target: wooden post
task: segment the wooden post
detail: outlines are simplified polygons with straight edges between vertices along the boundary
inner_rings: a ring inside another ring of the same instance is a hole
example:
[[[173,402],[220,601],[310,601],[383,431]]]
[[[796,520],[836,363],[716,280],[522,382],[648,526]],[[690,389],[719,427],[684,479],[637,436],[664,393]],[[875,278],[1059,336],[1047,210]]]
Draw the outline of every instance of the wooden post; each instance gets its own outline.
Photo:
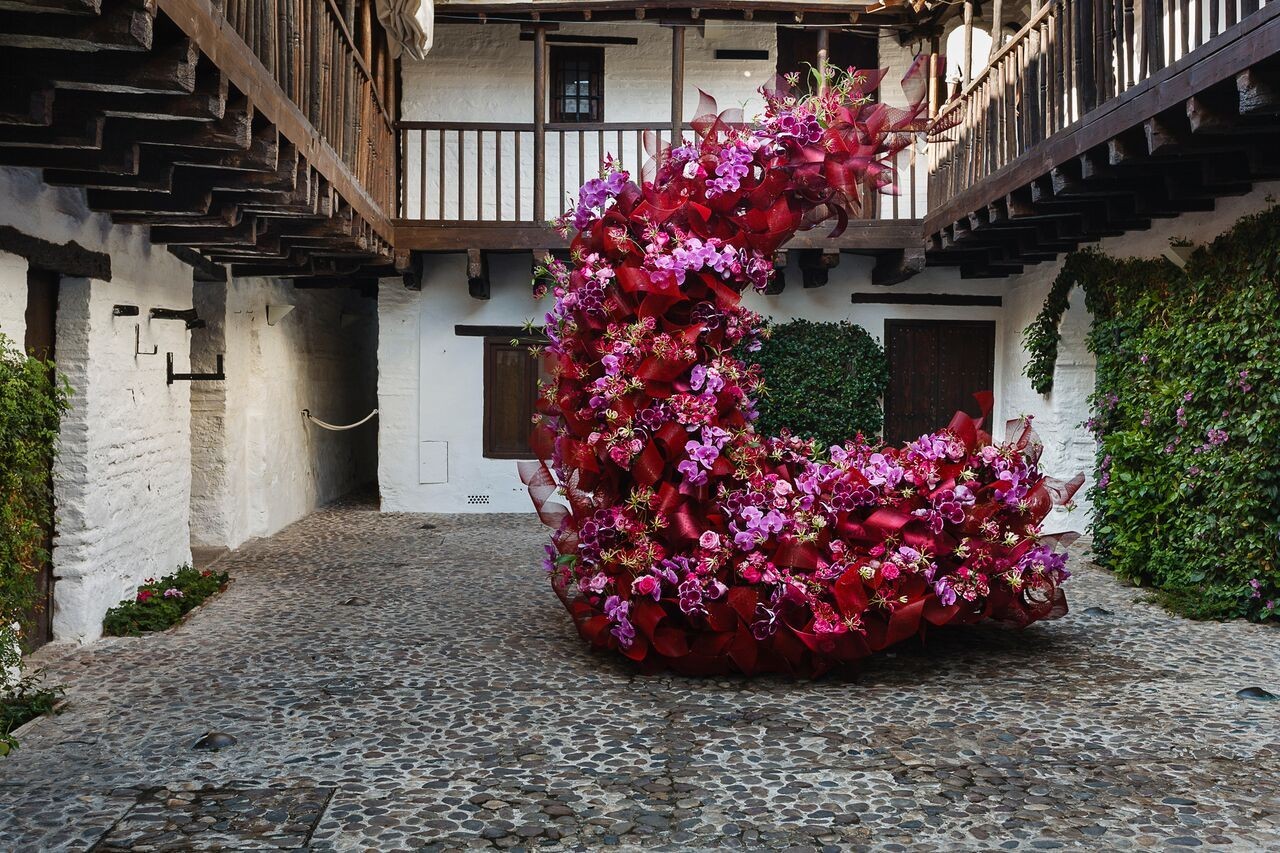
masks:
[[[941,82],[939,78],[943,70],[940,66],[940,39],[937,35],[930,37],[929,86],[928,90],[929,118],[936,117],[940,109],[941,99]]]
[[[672,34],[671,108],[671,148],[678,147],[682,138],[683,126],[683,119],[685,40],[685,27],[680,25],[671,26]]]
[[[534,221],[540,224],[546,220],[545,203],[546,134],[546,95],[547,91],[546,48],[546,27],[537,25],[534,30],[534,163],[533,205]]]
[[[992,13],[991,42],[988,62],[994,57],[1002,45],[1002,0],[992,0]]]
[[[973,50],[973,17],[974,9],[973,0],[965,0],[963,7],[964,47],[964,67],[962,73],[962,80],[965,87],[971,82],[972,76]]]
[[[817,34],[817,67],[819,75],[818,91],[819,95],[825,94],[828,87],[827,73],[830,49],[830,34],[828,28],[820,28]]]
[[[361,53],[367,65],[372,70],[373,61],[372,56],[373,50],[372,27],[372,8],[374,0],[363,0],[361,4]]]

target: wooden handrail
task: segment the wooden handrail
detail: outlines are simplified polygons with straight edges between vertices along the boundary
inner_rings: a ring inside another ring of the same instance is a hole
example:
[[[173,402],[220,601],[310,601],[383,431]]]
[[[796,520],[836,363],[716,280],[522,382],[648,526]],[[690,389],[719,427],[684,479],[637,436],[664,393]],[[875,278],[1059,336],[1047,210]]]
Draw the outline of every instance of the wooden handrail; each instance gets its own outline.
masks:
[[[456,130],[498,130],[532,132],[535,128],[535,123],[443,121],[411,121],[403,120],[396,123],[396,127],[402,130],[437,130],[441,129]],[[547,131],[565,131],[606,132],[669,129],[669,124],[656,120],[651,122],[605,122],[579,123],[573,122],[547,123],[545,127]],[[683,130],[692,130],[692,125],[686,121]]]
[[[356,44],[355,39],[347,25],[342,11],[337,4],[337,0],[327,0],[327,6],[337,26],[338,31],[345,41],[356,65],[364,74],[367,80],[375,82],[375,77]],[[372,98],[388,127],[394,125],[394,119],[386,107],[376,85],[372,92]]]
[[[1075,127],[1098,109],[1144,83],[1166,67],[1200,51],[1212,52],[1215,41],[1230,31],[1238,19],[1260,20],[1258,0],[1226,0],[1222,12],[1216,1],[1205,11],[1198,3],[1192,15],[1185,0],[1178,5],[1167,0],[1136,0],[1140,7],[1136,16],[1130,0],[1053,0],[1039,10],[956,97],[942,107],[932,124],[934,144],[929,146],[929,219],[944,215],[952,198],[972,195],[974,187],[1055,136]]]
[[[598,174],[604,157],[612,156],[620,167],[639,177],[650,156],[653,142],[669,144],[673,130],[668,121],[659,119],[649,122],[604,122],[544,124],[525,122],[402,121],[397,124],[401,156],[400,220],[424,223],[508,226],[537,223],[565,208],[566,200],[585,180]],[[924,216],[925,171],[910,148],[900,153],[896,162],[902,194],[891,196],[868,191],[863,218],[898,222],[917,221]]]

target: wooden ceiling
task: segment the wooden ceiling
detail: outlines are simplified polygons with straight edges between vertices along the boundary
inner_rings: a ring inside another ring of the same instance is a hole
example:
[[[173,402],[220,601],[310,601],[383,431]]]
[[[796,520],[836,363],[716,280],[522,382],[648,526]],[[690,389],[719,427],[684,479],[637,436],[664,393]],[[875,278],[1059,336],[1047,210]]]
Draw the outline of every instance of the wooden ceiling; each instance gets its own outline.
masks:
[[[88,208],[109,215],[115,223],[150,226],[151,242],[166,244],[193,262],[230,263],[234,274],[318,278],[391,271],[391,220],[378,208],[238,37],[220,30],[220,16],[206,0],[4,0],[0,5],[0,82],[0,165],[38,168],[50,185],[85,188]]]

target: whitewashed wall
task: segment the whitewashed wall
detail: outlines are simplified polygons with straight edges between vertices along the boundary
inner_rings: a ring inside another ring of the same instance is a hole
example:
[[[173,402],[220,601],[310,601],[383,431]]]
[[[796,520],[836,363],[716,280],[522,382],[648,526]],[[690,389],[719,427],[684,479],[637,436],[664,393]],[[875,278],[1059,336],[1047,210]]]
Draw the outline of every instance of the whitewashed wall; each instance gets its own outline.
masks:
[[[519,40],[519,26],[503,24],[469,25],[442,25],[436,46],[426,59],[403,64],[403,118],[407,121],[532,123],[533,117],[533,45]],[[464,131],[430,132],[410,136],[404,153],[405,216],[416,219],[533,220],[533,133]],[[697,116],[700,88],[715,97],[720,108],[741,107],[751,117],[764,106],[757,89],[774,77],[778,55],[775,25],[708,21],[704,33],[693,27],[686,30],[684,115],[687,122]],[[605,28],[588,24],[564,25],[556,34],[607,34],[637,38],[637,44],[605,46],[604,115],[605,122],[644,122],[661,131],[664,142],[670,138],[671,31],[653,22],[612,22]],[[603,154],[611,154],[635,175],[647,157],[638,132],[558,131],[548,132],[545,210],[549,218],[559,213],[584,179],[595,176]],[[923,215],[926,196],[923,152],[907,150],[896,161],[903,190],[896,205],[891,198],[881,203],[879,218],[909,218]],[[901,46],[894,36],[880,40],[881,64],[890,70],[881,91],[887,103],[899,105],[905,102],[899,82],[915,53],[914,45]],[[766,60],[716,60],[716,49],[752,49],[769,51]],[[495,192],[500,174],[507,193]],[[563,158],[566,166],[562,183],[559,164]],[[516,172],[520,175],[520,193],[515,193]]]
[[[191,512],[192,542],[197,545],[236,547],[251,537],[271,535],[318,507],[376,478],[376,423],[345,432],[329,432],[306,422],[299,413],[305,408],[321,419],[336,424],[354,423],[367,415],[376,406],[376,308],[374,302],[348,290],[297,290],[285,282],[268,279],[233,279],[227,284],[198,284],[195,303],[210,326],[193,333],[191,351],[197,371],[211,370],[217,353],[225,353],[226,382],[196,383],[192,389],[193,486]],[[266,320],[267,305],[295,307],[272,326]]]
[[[189,390],[185,383],[166,386],[164,353],[174,351],[177,370],[187,369],[188,334],[180,321],[147,321],[150,307],[191,308],[192,271],[162,248],[150,245],[145,229],[113,226],[107,218],[87,211],[80,192],[47,188],[32,170],[0,170],[0,222],[54,243],[74,240],[89,249],[111,254],[112,282],[63,278],[58,305],[56,361],[72,385],[71,409],[65,417],[55,471],[56,530],[54,635],[59,639],[90,640],[99,636],[101,615],[144,578],[169,570],[190,559],[187,514],[190,487]],[[143,344],[159,346],[159,355],[135,358],[135,325],[140,325]],[[112,317],[114,304],[139,305],[141,317]],[[25,278],[5,275],[6,292],[19,282],[25,301]]]
[[[145,228],[118,226],[85,208],[82,192],[46,187],[35,171],[0,169],[0,223],[54,243],[73,241],[111,256],[112,280],[62,279],[56,322],[56,362],[72,386],[71,409],[64,418],[55,468],[54,639],[87,642],[100,636],[102,615],[146,578],[167,573],[191,559],[192,514],[198,531],[222,530],[215,544],[236,544],[249,536],[269,534],[372,474],[376,449],[373,430],[321,435],[301,421],[304,406],[325,420],[343,422],[365,416],[374,404],[376,313],[372,302],[345,291],[305,292],[262,280],[235,281],[218,300],[200,285],[199,312],[209,320],[214,344],[203,348],[181,321],[148,319],[149,309],[193,307],[192,271],[161,247],[151,245]],[[27,287],[25,261],[0,254],[0,328],[21,344]],[[217,351],[225,352],[228,383],[166,383],[165,356],[172,351],[176,372],[209,372]],[[276,327],[266,327],[262,312],[267,304],[296,303],[298,307]],[[216,430],[198,428],[193,463],[192,392],[200,418],[221,420]],[[137,305],[137,317],[113,317],[115,304]],[[210,461],[216,457],[228,461],[216,475]],[[135,328],[142,350],[156,355],[136,355]],[[195,501],[192,486],[193,466],[198,471]]]
[[[27,299],[27,274],[28,264],[26,259],[0,251],[0,333],[9,339],[10,344],[21,350],[24,341],[26,326],[25,315]]]
[[[482,443],[483,387],[482,337],[456,336],[454,325],[518,326],[531,319],[538,322],[549,306],[531,297],[529,253],[491,256],[491,300],[473,300],[467,293],[463,255],[429,256],[421,292],[407,291],[397,279],[384,281],[380,295],[379,404],[381,411],[379,477],[384,510],[454,512],[522,512],[532,509],[512,461],[484,459]],[[748,306],[779,321],[800,317],[816,320],[849,319],[882,340],[885,319],[951,319],[996,321],[998,341],[1006,337],[1001,309],[988,307],[852,305],[851,292],[886,293],[870,284],[871,259],[846,254],[824,288],[802,289],[798,267],[788,270],[788,285],[782,296],[749,295]],[[1002,282],[962,282],[949,270],[931,270],[898,287],[895,292],[992,294],[1004,291]],[[998,348],[995,368],[997,378],[1004,373],[1006,354]],[[997,407],[1005,410],[997,392]]]

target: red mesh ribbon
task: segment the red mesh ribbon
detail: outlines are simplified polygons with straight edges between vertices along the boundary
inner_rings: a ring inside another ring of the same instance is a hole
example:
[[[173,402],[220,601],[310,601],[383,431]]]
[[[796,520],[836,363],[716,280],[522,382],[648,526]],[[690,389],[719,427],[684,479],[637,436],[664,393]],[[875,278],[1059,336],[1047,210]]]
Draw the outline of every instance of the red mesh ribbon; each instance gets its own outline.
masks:
[[[613,182],[608,204],[593,203],[572,243],[574,263],[556,279],[557,305],[548,319],[548,368],[554,384],[541,402],[532,444],[541,461],[519,464],[540,520],[555,529],[548,561],[555,589],[582,637],[594,647],[617,650],[646,671],[668,668],[690,674],[778,672],[810,677],[943,626],[990,619],[1021,626],[1066,612],[1051,551],[1068,543],[1068,536],[1040,536],[1038,525],[1052,506],[1069,501],[1081,482],[1046,479],[1035,467],[1041,447],[1027,422],[1011,423],[1006,445],[993,448],[986,427],[993,398],[979,394],[980,417],[957,412],[946,429],[906,448],[869,447],[858,438],[843,449],[855,462],[811,462],[815,449],[789,439],[757,436],[744,397],[754,388],[752,371],[732,354],[760,318],[742,308],[740,292],[798,230],[833,220],[835,234],[849,226],[865,191],[895,192],[892,160],[925,125],[919,63],[904,84],[912,105],[897,109],[863,97],[878,85],[884,72],[851,72],[833,86],[839,94],[799,105],[768,89],[769,117],[761,129],[746,126],[740,111],[720,111],[704,92],[693,125],[697,139],[673,150],[648,133],[642,183]],[[783,507],[783,524],[744,536],[743,494],[756,495],[757,514]],[[674,254],[712,247],[720,265],[678,268]],[[751,166],[719,180],[745,150]],[[721,435],[711,457],[702,443],[715,430]],[[801,120],[789,126],[780,116],[790,109]],[[581,198],[602,192],[598,181]]]

